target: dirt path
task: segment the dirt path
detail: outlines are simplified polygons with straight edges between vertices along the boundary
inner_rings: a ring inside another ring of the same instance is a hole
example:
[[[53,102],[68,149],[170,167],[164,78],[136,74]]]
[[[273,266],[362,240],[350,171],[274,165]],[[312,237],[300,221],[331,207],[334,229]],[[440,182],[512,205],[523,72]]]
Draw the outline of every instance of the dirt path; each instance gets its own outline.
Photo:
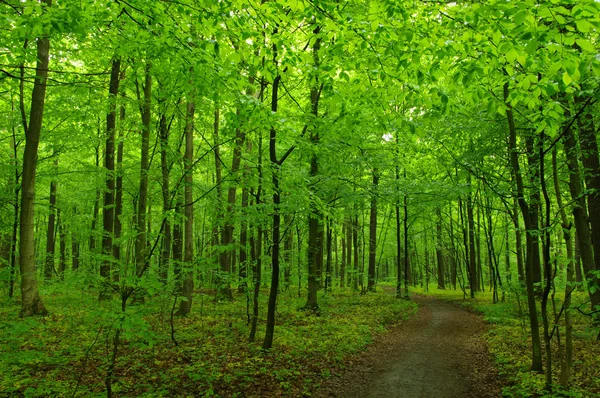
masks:
[[[412,298],[419,304],[419,313],[408,321],[395,328],[370,347],[367,351],[352,360],[346,372],[333,378],[322,386],[317,395],[321,397],[338,397],[349,398],[353,397],[444,398],[484,398],[501,396],[496,373],[488,354],[486,344],[481,335],[487,327],[480,317],[447,303],[428,297],[416,297]]]

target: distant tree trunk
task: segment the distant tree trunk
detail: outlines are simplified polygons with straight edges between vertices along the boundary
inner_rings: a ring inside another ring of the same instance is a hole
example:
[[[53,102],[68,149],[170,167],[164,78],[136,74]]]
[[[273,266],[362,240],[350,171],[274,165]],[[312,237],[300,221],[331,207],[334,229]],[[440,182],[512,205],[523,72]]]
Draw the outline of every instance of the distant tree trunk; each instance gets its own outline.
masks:
[[[29,125],[26,132],[26,142],[23,159],[21,211],[20,216],[20,238],[19,242],[21,281],[21,316],[46,315],[48,312],[44,306],[38,292],[37,279],[35,265],[34,207],[36,170],[38,155],[38,148],[42,126],[49,61],[49,53],[50,43],[48,37],[38,37],[37,42],[37,57],[36,72],[30,110]],[[51,0],[43,0],[42,14],[44,9],[51,6]]]
[[[141,97],[138,88],[138,98],[141,103],[140,109],[142,121],[140,181],[137,213],[136,218],[136,231],[135,250],[136,272],[140,278],[148,267],[148,261],[146,249],[147,242],[146,233],[146,224],[148,189],[149,157],[149,145],[150,125],[151,109],[152,83],[151,66],[148,61],[145,68],[145,83],[143,87],[143,98]]]
[[[341,258],[339,278],[340,278],[340,283],[339,285],[341,289],[345,288],[346,282],[346,274],[347,254],[346,243],[347,229],[346,225],[347,221],[345,219],[342,225],[341,248],[342,254]],[[349,250],[348,253],[349,255]]]
[[[559,379],[560,384],[566,389],[568,388],[572,365],[572,355],[573,351],[572,330],[573,328],[571,318],[571,296],[575,288],[574,283],[574,264],[573,243],[571,237],[572,222],[567,217],[563,202],[558,176],[557,157],[557,150],[555,145],[552,152],[552,167],[554,188],[562,224],[562,228],[567,254],[567,282],[565,286],[564,314],[565,332],[565,353],[560,357],[561,365],[561,369]]]
[[[80,248],[79,237],[78,233],[72,225],[71,226],[71,261],[72,259],[71,266],[72,271],[79,269],[80,255]],[[74,214],[76,214],[76,210],[74,207]]]
[[[64,275],[66,267],[66,238],[65,227],[64,222],[59,215],[59,224],[58,222],[59,228],[59,262],[58,273],[60,280],[64,280]]]
[[[524,275],[524,267],[522,247],[522,238],[519,223],[518,203],[516,197],[515,200],[512,215],[512,220],[515,230],[515,250],[517,259],[518,275],[519,282],[523,282],[525,278]]]
[[[181,192],[177,192],[176,211],[175,221],[173,226],[172,247],[173,271],[173,277],[175,281],[175,293],[180,294],[182,290],[181,275],[181,271],[183,259],[183,230],[182,228],[184,208],[183,200]]]
[[[55,272],[55,239],[56,207],[57,183],[55,179],[53,178],[50,184],[49,213],[47,229],[46,252],[44,272],[44,276],[46,280],[50,280]],[[55,169],[58,165],[58,158],[56,158],[53,166]]]
[[[475,292],[478,291],[477,276],[476,260],[475,245],[475,232],[473,212],[473,206],[472,195],[470,191],[467,194],[467,204],[466,202],[468,229],[469,255],[468,259],[469,269],[469,274],[470,292],[471,298],[475,297]],[[470,175],[469,173],[468,184],[470,188]]]
[[[100,197],[101,193],[99,188],[96,189],[92,215],[91,230],[89,240],[90,266],[95,269],[96,259],[96,231],[99,209]],[[97,170],[99,166],[100,154],[100,149],[98,144],[95,151],[95,164]]]
[[[247,248],[248,244],[248,224],[246,220],[249,197],[249,190],[247,186],[247,179],[249,172],[249,168],[245,167],[244,175],[246,176],[242,189],[241,204],[242,220],[240,224],[240,236],[239,240],[240,244],[239,259],[239,269],[238,267],[239,283],[238,292],[243,294],[247,290],[248,264]]]
[[[445,289],[445,274],[444,251],[444,246],[442,234],[442,222],[441,209],[438,207],[436,210],[437,219],[436,217],[436,245],[437,271],[438,289]]]
[[[123,205],[122,196],[123,198],[123,166],[122,166],[124,146],[123,138],[120,134],[117,150],[116,178],[115,199],[114,226],[113,256],[118,267],[120,265],[121,255],[121,244],[120,240],[122,232],[122,224],[121,220]],[[120,271],[118,268],[113,271],[113,281],[119,281],[120,277]],[[120,118],[122,124],[125,117],[125,107],[123,104],[120,109]]]
[[[308,218],[308,299],[303,309],[318,312],[317,292],[320,286],[320,282],[323,262],[323,252],[322,248],[323,240],[323,234],[322,215],[316,202],[317,193],[311,188],[310,212]],[[310,134],[310,139],[312,152],[310,159],[310,176],[313,181],[318,178],[319,168],[317,149],[320,139],[318,128],[314,128]],[[318,117],[318,102],[320,93],[320,89],[318,85],[318,76],[315,76],[315,84],[311,87],[310,94],[312,113],[315,119]],[[321,38],[317,38],[312,47],[314,64],[314,68],[318,70],[319,64],[319,59],[318,52],[320,48]],[[320,28],[316,27],[313,33],[318,34]]]
[[[409,266],[409,258],[408,235],[409,228],[408,223],[408,210],[407,195],[408,194],[404,193],[403,198],[403,204],[404,216],[403,220],[404,228],[404,298],[407,299],[409,298],[409,292],[408,290],[410,269]],[[404,168],[404,179],[406,182],[406,168]]]
[[[575,249],[574,260],[575,274],[577,285],[577,291],[583,291],[583,273],[581,267],[581,254],[578,236],[575,232]]]
[[[193,191],[193,145],[195,102],[189,101],[186,108],[185,143],[184,168],[184,201],[185,205],[184,212],[185,217],[184,230],[184,257],[185,269],[183,275],[182,295],[186,298],[180,304],[178,315],[182,316],[187,315],[191,311],[193,296],[194,283],[192,266],[193,266]]]
[[[250,342],[255,342],[259,312],[259,297],[262,274],[263,229],[260,220],[250,237],[251,258],[253,266],[253,310],[251,328],[249,339]],[[258,141],[258,147],[257,154],[258,156],[257,163],[258,185],[255,197],[256,206],[259,206],[262,202],[263,173],[262,164],[262,136],[259,132]],[[261,93],[264,86],[264,81],[261,81]],[[298,236],[300,240],[299,232]]]
[[[284,260],[285,264],[284,269],[284,286],[283,288],[286,292],[289,288],[290,284],[291,271],[292,265],[292,252],[293,236],[291,231],[291,227],[293,222],[293,218],[290,214],[284,217],[284,222],[286,226],[286,232],[283,240],[284,248]]]
[[[454,222],[452,212],[452,206],[449,206],[449,221],[450,223],[449,227],[450,231],[450,241],[452,253],[450,259],[451,257],[451,266],[450,281],[454,290],[456,290],[457,286],[457,256],[458,258],[457,249],[455,244],[454,229]]]
[[[509,129],[509,145],[510,161],[517,187],[517,199],[525,222],[527,247],[526,254],[526,262],[525,273],[527,296],[532,344],[532,364],[531,369],[537,372],[541,372],[543,368],[542,361],[540,336],[534,290],[534,260],[534,247],[533,235],[537,232],[533,230],[534,226],[531,220],[531,215],[529,207],[524,195],[524,186],[518,156],[516,129],[512,110],[512,106],[508,100],[509,94],[508,82],[503,86],[504,96],[504,100],[507,107],[506,112]]]
[[[267,312],[267,320],[265,336],[263,343],[263,349],[271,349],[274,335],[276,305],[278,291],[280,266],[279,262],[280,230],[281,217],[280,212],[281,193],[279,183],[280,169],[281,165],[277,158],[276,148],[277,138],[277,130],[273,124],[270,129],[269,146],[269,157],[272,169],[272,178],[273,192],[272,196],[273,204],[271,253],[272,273],[271,282]],[[278,73],[273,82],[272,89],[271,112],[276,115],[278,107],[278,90],[281,77]],[[273,43],[274,53],[276,53],[276,44]]]
[[[359,276],[360,278],[359,269],[359,243],[358,236],[359,238],[358,223],[358,215],[350,218],[352,224],[351,226],[352,230],[353,262],[354,260],[353,266],[354,264],[353,273],[353,289],[358,291],[359,287]]]
[[[369,254],[368,277],[368,282],[367,291],[375,291],[375,278],[376,258],[377,236],[377,201],[379,177],[379,173],[377,169],[374,169],[372,174],[372,187],[373,191],[371,197],[370,219],[369,224]]]
[[[107,285],[111,279],[111,261],[110,256],[114,255],[113,249],[114,215],[115,164],[114,159],[116,119],[116,102],[118,94],[120,69],[120,58],[114,57],[112,61],[111,74],[109,86],[109,109],[106,120],[107,135],[105,149],[105,159],[104,164],[106,171],[106,188],[104,192],[103,223],[102,250],[104,256],[100,268],[100,275],[103,285],[101,285],[99,298],[102,300],[110,298],[110,291]]]
[[[528,163],[530,174],[530,198],[529,208],[530,212],[531,228],[535,231],[539,231],[539,208],[541,201],[539,186],[540,177],[539,174],[539,156],[536,150],[537,145],[532,136],[528,135],[525,138]],[[541,271],[541,262],[538,232],[531,236],[533,247],[532,255],[533,278],[534,284],[542,282]]]
[[[222,250],[220,254],[220,260],[221,270],[226,273],[232,274],[232,265],[234,256],[232,256],[233,248],[232,250],[234,231],[234,214],[236,199],[236,194],[238,182],[234,180],[229,185],[227,199],[227,205],[226,210],[223,214],[223,223],[221,239]],[[242,151],[243,146],[246,136],[242,129],[238,127],[236,130],[235,147],[234,145],[232,164],[230,170],[232,176],[236,175],[240,167]],[[222,295],[230,299],[233,298],[232,292],[228,282],[222,293]]]
[[[159,279],[161,283],[166,284],[168,279],[168,275],[171,252],[171,226],[170,221],[167,215],[171,206],[171,194],[169,182],[169,175],[170,169],[168,161],[168,149],[169,129],[167,122],[166,115],[164,114],[160,117],[159,127],[161,155],[162,188],[163,210],[163,217],[165,217],[163,226],[162,247],[159,265]]]
[[[596,269],[594,262],[594,256],[590,230],[588,224],[588,215],[585,201],[585,197],[582,193],[583,190],[580,171],[577,156],[576,144],[574,135],[570,127],[566,127],[563,141],[569,174],[569,187],[573,203],[573,214],[583,268],[588,286],[588,291],[591,302],[591,308],[593,309],[600,304],[600,289],[598,289],[598,277],[593,273]],[[589,286],[595,286],[593,293]],[[567,111],[566,116],[569,116]]]
[[[21,189],[20,186],[20,175],[17,162],[18,152],[18,143],[17,143],[15,130],[13,128],[13,134],[11,140],[12,151],[11,162],[14,168],[14,186],[13,190],[14,200],[13,204],[14,208],[12,227],[11,246],[10,250],[8,284],[9,282],[9,290],[8,294],[11,299],[14,295],[14,286],[17,257],[18,233],[20,210],[20,199],[19,194]],[[20,97],[20,101],[22,104],[22,92],[23,80],[21,80],[20,84],[21,90]],[[26,129],[26,119],[23,112],[25,131]]]

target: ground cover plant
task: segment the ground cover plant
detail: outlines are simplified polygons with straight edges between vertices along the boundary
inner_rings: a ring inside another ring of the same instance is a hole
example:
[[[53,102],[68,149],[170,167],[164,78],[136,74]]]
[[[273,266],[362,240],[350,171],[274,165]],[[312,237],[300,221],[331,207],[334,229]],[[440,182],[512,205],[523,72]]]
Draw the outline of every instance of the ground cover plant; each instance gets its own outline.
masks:
[[[318,317],[299,309],[303,303],[295,292],[282,292],[278,313],[279,337],[273,351],[263,351],[258,343],[248,343],[249,326],[245,296],[239,296],[232,302],[215,302],[214,291],[198,292],[200,310],[185,318],[176,318],[173,323],[176,346],[171,336],[170,314],[172,302],[158,297],[150,298],[144,306],[130,308],[130,312],[123,319],[116,305],[99,305],[88,289],[71,286],[68,295],[56,287],[43,290],[54,313],[50,317],[20,320],[16,308],[3,300],[1,309],[0,358],[0,394],[4,396],[42,397],[47,396],[105,396],[105,379],[110,362],[112,331],[120,321],[123,332],[114,374],[114,393],[119,396],[213,396],[232,397],[297,396],[310,395],[330,373],[345,366],[344,359],[363,350],[377,336],[386,332],[386,328],[412,316],[417,309],[413,302],[396,299],[393,293],[382,291],[366,296],[350,291],[322,294],[318,297],[327,306]],[[265,320],[259,320],[259,336],[263,333]],[[267,301],[266,291],[261,291],[260,302]]]

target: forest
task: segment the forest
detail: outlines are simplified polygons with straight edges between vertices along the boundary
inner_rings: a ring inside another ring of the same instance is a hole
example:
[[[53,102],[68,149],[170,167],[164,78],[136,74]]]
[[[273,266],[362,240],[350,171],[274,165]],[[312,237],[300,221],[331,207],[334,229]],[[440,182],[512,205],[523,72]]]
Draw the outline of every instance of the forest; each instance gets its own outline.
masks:
[[[0,389],[1,397],[149,396],[264,397],[338,396],[443,397],[600,397],[600,159],[598,145],[600,117],[600,2],[596,0],[368,0],[77,0],[0,0]]]

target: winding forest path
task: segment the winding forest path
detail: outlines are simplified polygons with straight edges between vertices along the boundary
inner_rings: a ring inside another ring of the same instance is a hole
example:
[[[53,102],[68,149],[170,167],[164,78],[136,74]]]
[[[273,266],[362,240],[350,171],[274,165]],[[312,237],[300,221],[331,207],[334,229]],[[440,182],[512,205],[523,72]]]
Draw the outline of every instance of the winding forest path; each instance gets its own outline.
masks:
[[[487,327],[481,318],[454,305],[423,296],[414,296],[413,300],[419,304],[419,311],[414,317],[391,330],[366,351],[358,356],[349,363],[349,368],[339,377],[335,377],[324,384],[316,395],[322,397],[343,397],[436,398],[484,398],[501,396],[497,378],[497,374],[489,357],[486,344],[482,336]]]

